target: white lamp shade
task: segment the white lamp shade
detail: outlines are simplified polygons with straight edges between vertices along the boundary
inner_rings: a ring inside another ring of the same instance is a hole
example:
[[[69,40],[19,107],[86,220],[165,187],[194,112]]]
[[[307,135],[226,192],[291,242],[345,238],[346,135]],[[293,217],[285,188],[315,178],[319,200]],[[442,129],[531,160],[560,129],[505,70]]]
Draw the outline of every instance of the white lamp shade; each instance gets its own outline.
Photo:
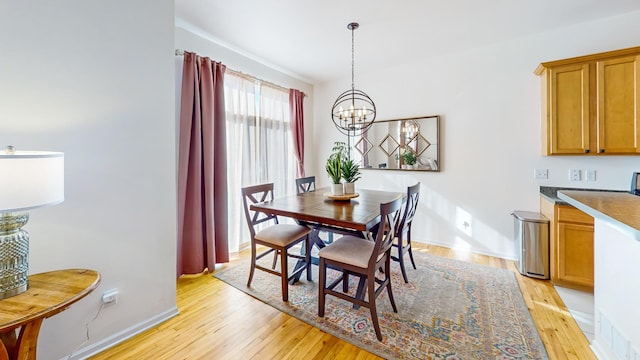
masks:
[[[39,207],[57,204],[64,201],[64,154],[59,152],[19,151],[9,154],[0,151],[0,212],[11,212],[24,211]]]

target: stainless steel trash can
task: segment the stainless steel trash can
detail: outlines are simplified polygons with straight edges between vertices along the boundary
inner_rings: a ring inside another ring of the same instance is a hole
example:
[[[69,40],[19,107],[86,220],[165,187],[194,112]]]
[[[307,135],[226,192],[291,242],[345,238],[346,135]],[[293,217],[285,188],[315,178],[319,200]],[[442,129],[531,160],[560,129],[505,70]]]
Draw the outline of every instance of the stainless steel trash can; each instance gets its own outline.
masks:
[[[537,212],[523,211],[515,211],[511,214],[514,216],[514,231],[517,260],[516,264],[519,272],[523,275],[535,278],[544,279],[549,279],[549,220],[543,215]]]

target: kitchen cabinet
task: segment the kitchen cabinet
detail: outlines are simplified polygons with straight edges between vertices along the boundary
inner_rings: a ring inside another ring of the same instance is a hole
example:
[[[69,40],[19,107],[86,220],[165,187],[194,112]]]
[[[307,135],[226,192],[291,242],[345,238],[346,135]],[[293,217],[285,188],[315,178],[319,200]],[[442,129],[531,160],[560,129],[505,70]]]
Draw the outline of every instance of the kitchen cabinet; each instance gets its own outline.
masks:
[[[551,280],[554,285],[589,291],[593,291],[594,279],[594,221],[592,217],[572,206],[554,203],[542,197],[540,197],[540,212],[550,220],[550,270]]]
[[[534,72],[542,78],[542,151],[544,155],[608,155],[640,155],[640,47],[626,49],[543,63]]]

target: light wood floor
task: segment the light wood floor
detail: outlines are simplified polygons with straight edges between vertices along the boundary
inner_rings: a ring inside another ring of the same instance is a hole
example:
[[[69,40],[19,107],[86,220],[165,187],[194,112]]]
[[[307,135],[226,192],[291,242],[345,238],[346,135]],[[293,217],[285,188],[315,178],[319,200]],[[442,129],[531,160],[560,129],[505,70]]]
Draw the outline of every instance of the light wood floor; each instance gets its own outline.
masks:
[[[279,311],[222,282],[209,274],[179,278],[177,288],[177,304],[181,314],[165,322],[91,358],[92,360],[109,359],[300,359],[376,359],[380,358]],[[520,276],[513,262],[498,258],[458,251],[436,246],[415,244],[414,250],[496,267],[510,269],[515,272],[527,304],[550,359],[596,359],[589,347],[588,341],[549,282]],[[249,257],[248,253],[243,253],[230,264]]]

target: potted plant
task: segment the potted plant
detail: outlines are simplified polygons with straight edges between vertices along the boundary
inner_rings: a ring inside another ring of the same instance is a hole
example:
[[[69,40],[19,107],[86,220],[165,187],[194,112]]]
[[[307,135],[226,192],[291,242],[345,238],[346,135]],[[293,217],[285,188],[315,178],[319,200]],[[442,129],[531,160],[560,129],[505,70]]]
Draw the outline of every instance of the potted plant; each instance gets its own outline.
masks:
[[[349,158],[343,165],[341,169],[342,177],[345,181],[344,186],[344,190],[345,194],[355,194],[355,182],[361,178],[359,175],[361,174],[359,170],[359,166],[356,162]]]
[[[342,177],[341,166],[342,166],[340,157],[328,157],[325,168],[328,174],[332,181],[332,195],[344,195],[343,185],[340,181]]]
[[[328,174],[332,181],[332,195],[343,195],[344,193],[343,185],[340,180],[342,179],[342,169],[343,165],[346,161],[346,144],[343,142],[335,142],[331,154],[327,160],[325,168]]]
[[[412,169],[416,163],[417,159],[417,158],[414,152],[408,149],[405,149],[402,154],[401,156],[404,163],[407,167],[408,169]]]

